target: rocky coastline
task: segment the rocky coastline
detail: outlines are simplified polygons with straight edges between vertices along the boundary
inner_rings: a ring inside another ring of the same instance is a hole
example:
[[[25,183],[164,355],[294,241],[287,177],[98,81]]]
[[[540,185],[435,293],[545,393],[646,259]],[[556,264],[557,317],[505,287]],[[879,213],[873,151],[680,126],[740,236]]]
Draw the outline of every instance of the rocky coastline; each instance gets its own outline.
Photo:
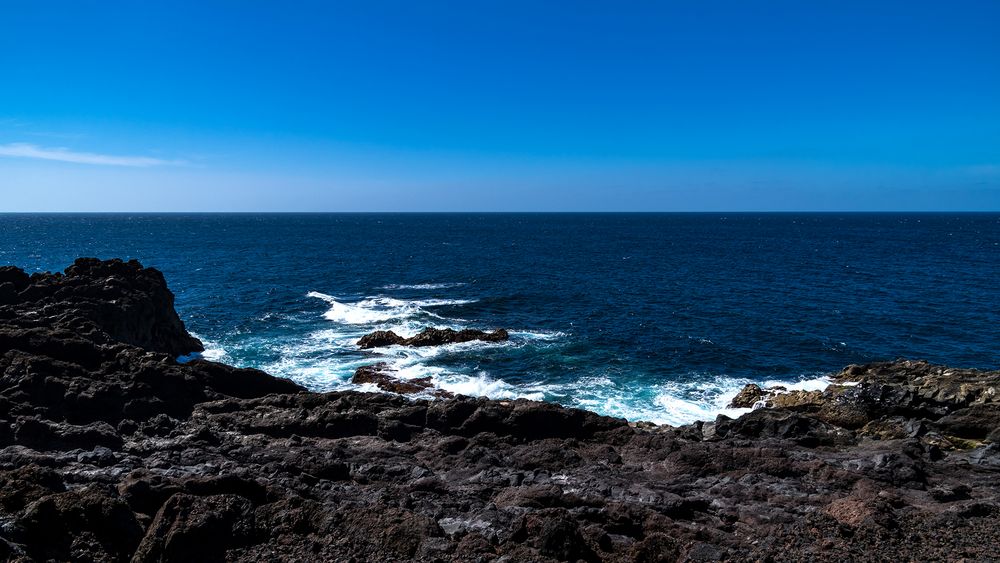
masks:
[[[425,382],[400,382],[376,366],[354,376],[394,393],[315,393],[266,373],[202,360],[179,363],[177,357],[203,348],[184,328],[163,275],[134,261],[79,259],[62,273],[28,275],[14,267],[0,267],[0,559],[19,561],[797,561],[997,560],[1000,555],[1000,372],[958,369],[905,360],[846,367],[825,391],[780,393],[758,388],[745,390],[738,401],[763,405],[735,420],[724,417],[678,428],[630,422],[546,403],[443,396],[431,401],[405,395],[430,391]],[[430,333],[431,339],[507,338],[501,332],[463,335]],[[423,339],[407,344],[384,334],[370,344],[429,345]]]

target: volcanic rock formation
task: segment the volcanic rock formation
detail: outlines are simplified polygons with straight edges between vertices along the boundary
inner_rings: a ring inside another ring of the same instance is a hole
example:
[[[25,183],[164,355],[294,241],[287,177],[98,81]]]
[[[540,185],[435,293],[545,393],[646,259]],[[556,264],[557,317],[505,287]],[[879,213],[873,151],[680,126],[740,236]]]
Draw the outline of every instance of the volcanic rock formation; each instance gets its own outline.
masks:
[[[498,329],[492,332],[487,332],[476,329],[465,329],[458,331],[449,328],[441,329],[429,327],[409,338],[405,338],[392,331],[376,331],[362,337],[357,343],[360,348],[365,349],[395,345],[412,346],[416,347],[435,346],[473,341],[500,342],[509,340],[509,333],[503,329]]]
[[[406,560],[517,561],[700,561],[990,560],[1000,553],[999,372],[961,370],[905,361],[849,367],[823,392],[791,396],[780,406],[678,428],[638,424],[546,403],[456,398],[428,401],[381,393],[314,393],[261,372],[199,360],[181,364],[174,357],[201,348],[179,322],[161,274],[132,262],[79,260],[62,274],[26,274],[14,268],[0,269],[0,559],[27,561],[402,561]]]

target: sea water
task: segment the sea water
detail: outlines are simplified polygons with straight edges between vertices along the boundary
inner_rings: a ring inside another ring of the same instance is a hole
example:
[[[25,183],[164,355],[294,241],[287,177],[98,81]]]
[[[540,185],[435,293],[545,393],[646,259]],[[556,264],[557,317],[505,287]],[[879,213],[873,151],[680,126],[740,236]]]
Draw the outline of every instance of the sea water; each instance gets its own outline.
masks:
[[[963,367],[1000,367],[1000,214],[709,214],[108,214],[0,215],[0,264],[15,264],[31,271],[63,269],[79,256],[135,258],[164,272],[188,329],[206,343],[205,358],[261,369],[320,391],[356,388],[349,380],[357,367],[384,360],[403,378],[431,377],[437,387],[467,395],[545,400],[630,419],[677,424],[739,412],[725,409],[729,399],[747,382],[821,388],[829,374],[848,364],[904,357]],[[475,342],[428,348],[357,349],[356,340],[372,330],[391,330],[408,337],[428,326],[510,330],[508,343]]]

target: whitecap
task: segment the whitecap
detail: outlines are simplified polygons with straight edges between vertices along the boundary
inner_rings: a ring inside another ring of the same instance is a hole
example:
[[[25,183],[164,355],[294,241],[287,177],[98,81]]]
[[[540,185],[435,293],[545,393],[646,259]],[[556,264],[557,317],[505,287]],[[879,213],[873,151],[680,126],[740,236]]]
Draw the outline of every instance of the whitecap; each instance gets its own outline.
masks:
[[[501,380],[492,378],[481,372],[474,375],[452,374],[443,377],[439,377],[434,380],[437,386],[451,393],[495,399],[515,399],[520,398],[541,401],[546,398],[546,386],[540,384],[528,385],[513,385]]]
[[[382,298],[370,299],[351,304],[340,302],[334,296],[312,291],[306,296],[321,299],[331,306],[323,316],[329,320],[344,324],[370,324],[414,316],[423,312],[418,306],[402,301]]]
[[[364,307],[384,307],[399,308],[422,307],[430,307],[454,305],[463,305],[477,302],[479,300],[473,299],[429,299],[405,300],[382,296],[370,296],[354,304],[355,306]]]
[[[429,299],[425,300],[416,300],[409,302],[412,304],[421,307],[454,306],[471,304],[476,302],[479,300],[473,299]]]
[[[463,286],[468,284],[462,282],[446,282],[442,283],[405,284],[392,284],[380,287],[380,289],[395,290],[411,289],[416,290],[445,289]]]
[[[531,340],[551,341],[560,339],[567,336],[566,332],[556,331],[509,331],[510,336]]]

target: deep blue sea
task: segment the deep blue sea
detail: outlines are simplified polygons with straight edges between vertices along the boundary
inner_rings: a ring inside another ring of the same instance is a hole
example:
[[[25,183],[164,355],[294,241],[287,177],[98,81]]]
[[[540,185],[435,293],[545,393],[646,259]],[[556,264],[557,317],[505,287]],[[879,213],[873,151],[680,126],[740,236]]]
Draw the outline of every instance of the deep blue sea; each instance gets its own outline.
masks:
[[[823,385],[823,376],[852,363],[905,357],[965,367],[1000,368],[1000,214],[218,214],[0,215],[0,264],[15,264],[30,271],[63,269],[79,256],[135,258],[164,272],[184,322],[207,345],[206,357],[286,376],[316,390],[350,389],[349,378],[358,366],[386,360],[404,377],[432,376],[440,387],[465,394],[542,399],[636,420],[677,423],[714,417],[743,384],[783,382],[806,387]],[[511,329],[511,341],[499,344],[471,343],[424,349],[358,350],[354,343],[363,333],[382,328],[410,335],[427,326]]]

